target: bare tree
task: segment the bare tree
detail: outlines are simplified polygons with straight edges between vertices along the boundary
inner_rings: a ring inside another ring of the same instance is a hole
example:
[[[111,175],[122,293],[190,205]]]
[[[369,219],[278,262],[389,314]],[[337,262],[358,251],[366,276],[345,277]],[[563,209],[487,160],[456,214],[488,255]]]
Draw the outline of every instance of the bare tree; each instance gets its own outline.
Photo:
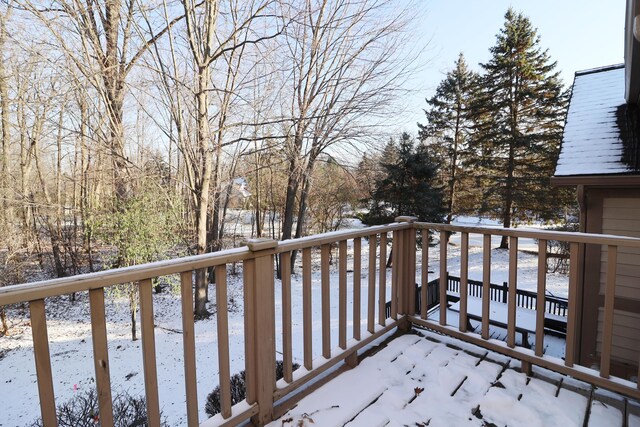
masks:
[[[128,183],[126,172],[129,165],[125,149],[124,114],[124,100],[128,89],[127,79],[133,68],[147,50],[175,24],[183,17],[173,18],[165,27],[151,35],[136,31],[143,27],[136,21],[141,14],[142,4],[136,1],[108,0],[99,1],[89,0],[54,0],[44,8],[37,3],[26,0],[21,4],[41,20],[61,50],[71,61],[84,78],[93,85],[101,99],[108,120],[105,144],[110,153],[112,165],[113,185],[117,202],[124,200],[128,197]]]
[[[295,237],[301,237],[313,170],[319,155],[335,144],[353,143],[362,139],[373,130],[372,123],[376,116],[387,112],[393,100],[402,92],[401,87],[408,74],[411,61],[402,56],[406,26],[409,19],[406,8],[397,9],[399,3],[391,0],[371,1],[362,0],[324,1],[305,1],[300,12],[303,16],[286,30],[286,57],[293,63],[288,86],[291,127],[285,146],[289,164],[287,189],[281,236],[283,240],[292,238],[295,215],[297,210],[297,225]]]
[[[8,223],[13,220],[12,216],[12,207],[9,202],[8,179],[9,170],[8,165],[10,140],[11,136],[9,114],[9,78],[5,61],[4,54],[7,50],[6,48],[7,40],[7,21],[11,12],[12,8],[7,8],[6,11],[0,11],[0,50],[3,54],[3,58],[0,58],[0,117],[1,137],[2,139],[0,149],[0,211],[0,229],[3,234],[9,232]]]
[[[237,74],[245,48],[275,37],[280,33],[279,28],[264,35],[255,35],[252,26],[260,19],[268,19],[278,22],[270,12],[270,8],[275,2],[271,0],[255,0],[250,2],[210,0],[199,7],[193,0],[182,0],[188,37],[189,48],[196,74],[195,85],[193,92],[195,109],[195,123],[196,129],[195,148],[182,147],[189,184],[195,203],[197,253],[203,253],[210,249],[219,249],[220,227],[220,176],[224,133],[227,127],[228,112],[237,80]],[[212,71],[217,60],[224,60],[224,78],[215,131],[211,129],[210,95],[213,88]],[[201,318],[208,316],[206,308],[207,292],[206,270],[196,272],[195,313],[196,317]],[[212,191],[214,196],[212,218],[208,228],[208,215]],[[224,6],[226,14],[222,15],[221,10]],[[221,22],[221,15],[228,19]]]

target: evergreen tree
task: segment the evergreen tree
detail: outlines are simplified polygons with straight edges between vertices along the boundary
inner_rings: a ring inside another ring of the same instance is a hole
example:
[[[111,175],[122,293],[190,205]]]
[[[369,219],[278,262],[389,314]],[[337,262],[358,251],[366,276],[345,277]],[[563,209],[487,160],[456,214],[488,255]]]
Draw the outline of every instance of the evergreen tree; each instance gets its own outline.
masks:
[[[442,203],[442,189],[435,184],[438,168],[428,151],[428,147],[423,144],[415,144],[410,135],[404,132],[399,142],[393,142],[385,147],[385,151],[389,157],[382,157],[383,178],[377,181],[370,202],[370,211],[363,219],[368,225],[387,223],[392,222],[395,217],[401,215],[409,215],[416,216],[421,221],[442,222],[444,214]]]
[[[481,65],[485,72],[480,85],[479,95],[473,108],[475,123],[472,145],[475,159],[474,169],[478,174],[479,183],[485,189],[483,211],[502,220],[504,227],[510,227],[512,222],[533,217],[550,217],[553,213],[553,207],[559,204],[552,198],[556,192],[550,188],[549,180],[558,154],[566,107],[566,99],[555,63],[551,61],[547,50],[540,49],[540,38],[528,18],[510,8],[505,15],[505,23],[497,37],[497,44],[490,49],[492,59]],[[503,237],[500,248],[508,248],[507,238]]]
[[[458,192],[465,191],[465,195],[459,198],[469,204],[469,196],[477,187],[467,184],[461,185],[469,176],[461,169],[472,125],[470,106],[473,99],[473,94],[479,78],[478,74],[468,69],[464,56],[461,52],[453,68],[439,84],[433,97],[427,100],[429,108],[425,112],[427,121],[425,125],[419,124],[419,137],[422,142],[429,144],[439,161],[443,185],[447,187],[444,196],[447,216],[446,223],[450,223],[453,215],[469,209],[458,203]]]

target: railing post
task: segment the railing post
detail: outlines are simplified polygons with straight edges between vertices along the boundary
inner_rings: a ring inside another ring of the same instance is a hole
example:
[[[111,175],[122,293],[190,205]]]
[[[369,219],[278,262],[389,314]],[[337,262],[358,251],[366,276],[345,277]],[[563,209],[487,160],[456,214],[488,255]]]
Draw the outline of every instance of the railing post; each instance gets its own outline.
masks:
[[[245,314],[245,330],[247,334],[244,340],[252,342],[249,347],[253,352],[245,354],[247,366],[252,368],[247,370],[247,395],[258,404],[259,412],[252,419],[253,425],[264,425],[273,420],[273,395],[275,388],[275,313],[274,270],[274,253],[273,249],[277,247],[277,241],[270,239],[252,239],[247,242],[248,249],[254,253],[254,258],[245,261],[244,276],[248,300],[245,306],[251,308],[254,312]]]
[[[502,303],[505,304],[507,303],[508,299],[508,282],[503,282],[502,289]]]
[[[406,316],[415,314],[415,281],[416,259],[416,228],[412,227],[394,232],[394,236],[399,237],[399,242],[394,241],[394,248],[401,249],[394,258],[397,264],[392,267],[397,270],[396,275],[398,299],[399,303],[398,312]],[[413,224],[418,218],[410,216],[400,216],[394,219],[396,222]],[[402,329],[408,330],[409,323],[402,325]]]

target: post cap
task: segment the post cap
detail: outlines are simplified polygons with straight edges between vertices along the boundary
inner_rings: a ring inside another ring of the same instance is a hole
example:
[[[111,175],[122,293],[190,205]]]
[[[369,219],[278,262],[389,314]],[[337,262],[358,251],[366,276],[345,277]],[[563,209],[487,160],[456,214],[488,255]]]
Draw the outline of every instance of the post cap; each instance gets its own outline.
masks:
[[[403,222],[412,223],[417,221],[418,219],[417,217],[411,216],[399,216],[395,218],[395,222]]]
[[[258,251],[275,248],[278,246],[277,240],[268,238],[257,238],[255,239],[249,239],[246,243],[250,251]]]

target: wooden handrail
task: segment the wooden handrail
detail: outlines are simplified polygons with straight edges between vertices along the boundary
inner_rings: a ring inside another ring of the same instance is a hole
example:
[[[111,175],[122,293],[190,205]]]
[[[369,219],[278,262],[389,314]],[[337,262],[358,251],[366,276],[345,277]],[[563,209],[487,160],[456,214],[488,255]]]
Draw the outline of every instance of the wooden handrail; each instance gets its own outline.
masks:
[[[23,302],[55,296],[64,295],[94,289],[104,288],[130,282],[137,282],[147,279],[170,275],[241,261],[253,257],[247,246],[218,252],[160,261],[105,271],[84,274],[63,278],[28,283],[24,284],[0,287],[0,306]]]
[[[609,245],[640,248],[640,238],[615,235],[600,234],[573,232],[565,232],[542,230],[505,228],[490,226],[470,226],[417,222],[412,225],[421,229],[455,232],[464,232],[472,234],[480,234],[524,238],[552,240],[567,242],[591,244],[604,245]]]
[[[111,423],[111,394],[104,300],[105,288],[131,282],[140,289],[143,348],[145,359],[155,359],[151,281],[160,276],[180,274],[187,421],[190,426],[198,425],[197,371],[195,364],[195,345],[193,309],[193,271],[242,261],[245,301],[245,362],[248,410],[238,414],[233,412],[228,384],[230,374],[227,311],[222,307],[217,311],[219,367],[222,396],[222,418],[227,423],[252,417],[262,424],[273,417],[274,401],[282,398],[343,359],[350,365],[355,364],[358,349],[399,325],[405,327],[411,322],[500,351],[524,361],[592,380],[593,374],[583,374],[587,368],[575,367],[577,335],[577,279],[578,249],[580,244],[605,245],[609,251],[604,313],[605,339],[603,343],[601,369],[595,384],[636,396],[626,381],[611,376],[611,353],[617,253],[619,247],[640,248],[640,238],[550,231],[423,223],[413,222],[412,218],[397,218],[403,222],[357,230],[341,231],[281,242],[270,240],[250,241],[246,247],[78,276],[0,288],[0,306],[30,301],[43,418],[51,425],[54,414],[53,386],[46,333],[45,298],[89,290],[95,370],[101,419],[107,425]],[[570,243],[570,269],[566,355],[561,367],[542,354],[544,322],[544,313],[536,315],[536,352],[521,350],[515,341],[517,259],[517,241],[522,238],[538,239],[539,259],[536,309],[544,311],[546,241],[556,240]],[[466,330],[466,310],[461,310],[459,328],[448,327],[445,309],[436,321],[427,319],[428,271],[429,248],[425,243],[422,253],[422,293],[417,297],[414,287],[416,282],[416,230],[426,244],[430,230],[440,232],[440,301],[446,301],[447,233],[462,232],[461,269],[461,308],[467,303],[469,234],[483,234],[482,332],[480,337]],[[510,237],[510,252],[507,344],[503,348],[489,339],[491,235]],[[291,271],[290,254],[294,251],[302,251],[303,343],[305,373],[298,375],[292,372]],[[273,368],[275,364],[274,259],[275,254],[284,254],[282,268],[284,386],[276,387]],[[315,363],[312,351],[311,248],[321,251],[321,307],[322,359]],[[145,384],[150,424],[158,424],[159,408],[155,360],[144,360]],[[361,335],[360,276],[362,265],[361,238],[369,240],[366,316],[366,332]],[[330,288],[338,285],[338,343],[331,343]],[[393,234],[390,314],[386,315],[388,235]],[[225,268],[216,268],[216,299],[222,304],[227,298]],[[332,283],[329,261],[335,243],[339,247],[338,282]],[[354,240],[353,283],[349,282],[347,271],[347,240]],[[347,303],[349,286],[353,286],[353,333],[347,327]],[[421,302],[421,312],[416,314],[416,298]]]

